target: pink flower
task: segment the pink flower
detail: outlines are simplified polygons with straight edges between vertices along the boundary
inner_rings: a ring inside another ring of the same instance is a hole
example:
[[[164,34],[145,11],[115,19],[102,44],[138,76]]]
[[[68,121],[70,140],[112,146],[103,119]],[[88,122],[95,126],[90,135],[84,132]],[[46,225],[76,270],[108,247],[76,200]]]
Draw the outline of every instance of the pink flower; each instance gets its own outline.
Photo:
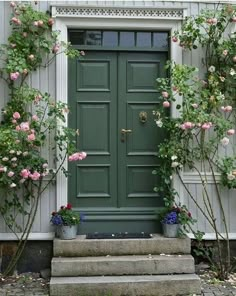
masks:
[[[16,124],[17,122],[14,118],[12,121],[13,124]]]
[[[233,22],[236,22],[236,17],[235,16],[231,18],[232,23]]]
[[[54,20],[51,18],[49,18],[48,21],[48,25],[51,26],[54,24]]]
[[[84,160],[82,159],[86,158],[87,154],[84,152],[77,152],[69,156],[68,160],[71,161]]]
[[[173,36],[172,39],[173,42],[178,42],[178,38],[175,36]]]
[[[16,119],[20,119],[21,116],[20,116],[19,112],[14,112],[13,114],[13,118]]]
[[[206,122],[208,123],[205,123],[200,127],[205,130],[209,129],[212,125],[210,122]]]
[[[235,134],[235,130],[234,129],[230,129],[227,131],[227,135],[234,135]]]
[[[34,141],[35,139],[35,134],[33,133],[29,135],[28,134],[27,140],[30,141]]]
[[[14,17],[10,20],[15,24],[18,25],[22,24],[21,23],[21,22],[18,18]]]
[[[15,7],[16,5],[16,3],[14,2],[10,2],[10,7]]]
[[[162,95],[164,98],[168,98],[169,96],[168,92],[164,91],[163,90]]]
[[[33,61],[35,57],[33,54],[31,54],[27,57],[32,61]]]
[[[14,73],[10,73],[10,79],[14,81],[17,80],[20,74],[19,72],[12,72]]]
[[[6,172],[7,171],[7,167],[0,166],[0,172]]]
[[[37,115],[33,115],[32,118],[33,121],[38,121],[38,116]]]
[[[80,51],[80,55],[83,56],[85,56],[85,52],[84,51]]]
[[[39,23],[38,25],[38,21],[34,21],[33,24],[34,26],[38,27]]]
[[[163,107],[166,108],[170,107],[170,102],[166,101],[163,102]]]
[[[22,122],[20,125],[20,130],[25,131],[29,131],[30,127],[29,126],[29,122]]]
[[[190,105],[195,109],[198,108],[198,104],[194,103]]]
[[[20,176],[25,179],[27,179],[29,177],[30,173],[31,172],[27,169],[23,169],[20,173]]]
[[[56,54],[59,50],[60,49],[60,45],[59,44],[55,44],[52,49],[52,53]]]
[[[29,175],[30,178],[35,181],[38,180],[39,180],[40,176],[40,172],[39,174],[36,170],[34,173]]]
[[[224,138],[220,140],[220,141],[223,146],[227,146],[229,143],[229,138],[225,137]]]
[[[223,53],[221,53],[225,56],[229,55],[228,54],[228,50],[223,50]]]
[[[41,27],[43,26],[44,22],[41,20],[38,21],[38,26]]]
[[[9,176],[7,177],[11,177],[14,176],[14,172],[10,171],[9,171],[7,175]]]
[[[192,128],[194,125],[192,122],[185,122],[184,125],[186,129]]]
[[[226,112],[228,112],[232,111],[232,106],[226,106],[225,109]]]
[[[43,97],[39,94],[35,96],[34,101],[35,104],[38,104],[39,102],[42,98]]]
[[[21,129],[19,125],[17,125],[15,129],[17,130],[15,131],[20,131]]]
[[[48,166],[47,162],[46,164],[45,162],[42,166],[43,168],[47,168]]]

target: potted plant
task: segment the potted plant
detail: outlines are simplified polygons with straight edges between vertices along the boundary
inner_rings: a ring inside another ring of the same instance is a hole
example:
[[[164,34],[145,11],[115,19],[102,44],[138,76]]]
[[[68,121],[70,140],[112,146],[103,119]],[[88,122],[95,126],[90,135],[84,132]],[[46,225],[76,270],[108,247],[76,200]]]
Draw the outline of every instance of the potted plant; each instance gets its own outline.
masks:
[[[178,237],[184,235],[185,232],[187,232],[187,228],[192,227],[189,225],[195,222],[192,217],[190,212],[187,210],[186,206],[182,205],[184,206],[175,206],[167,208],[164,211],[160,216],[163,229],[163,235],[170,238],[174,237]]]
[[[67,206],[61,206],[58,212],[53,212],[50,220],[52,224],[56,226],[56,236],[58,236],[62,239],[75,239],[77,234],[77,226],[80,222],[81,221],[79,213],[74,212],[72,209],[72,205],[68,203]]]

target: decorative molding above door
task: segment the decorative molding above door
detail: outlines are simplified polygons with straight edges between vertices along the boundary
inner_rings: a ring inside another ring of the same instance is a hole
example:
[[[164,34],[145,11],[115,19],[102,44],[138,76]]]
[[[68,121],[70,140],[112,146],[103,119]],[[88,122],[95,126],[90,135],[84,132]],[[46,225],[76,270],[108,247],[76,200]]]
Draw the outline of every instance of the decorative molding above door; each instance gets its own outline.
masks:
[[[126,18],[157,19],[161,19],[182,20],[185,15],[185,8],[154,8],[136,7],[131,8],[125,7],[127,8],[101,7],[83,7],[61,6],[52,6],[52,18],[63,17],[86,17],[109,18]]]

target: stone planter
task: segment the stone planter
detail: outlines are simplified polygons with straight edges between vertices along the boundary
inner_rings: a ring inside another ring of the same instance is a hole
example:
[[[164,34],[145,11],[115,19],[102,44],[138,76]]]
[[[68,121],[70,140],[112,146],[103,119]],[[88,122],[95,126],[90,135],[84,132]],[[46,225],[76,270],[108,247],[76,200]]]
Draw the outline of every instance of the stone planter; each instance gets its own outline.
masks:
[[[180,225],[178,224],[162,224],[163,230],[163,235],[166,237],[170,238],[174,238],[178,236],[178,232]]]
[[[74,225],[68,226],[62,225],[60,228],[60,239],[64,240],[68,240],[75,239],[77,234],[77,226],[79,225]]]

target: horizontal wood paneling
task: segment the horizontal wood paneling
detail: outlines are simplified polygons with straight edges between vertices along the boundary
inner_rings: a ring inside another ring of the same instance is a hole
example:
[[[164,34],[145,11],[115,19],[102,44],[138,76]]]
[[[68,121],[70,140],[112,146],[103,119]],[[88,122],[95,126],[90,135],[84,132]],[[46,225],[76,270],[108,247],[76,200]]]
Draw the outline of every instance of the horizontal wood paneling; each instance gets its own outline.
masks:
[[[217,1],[213,1],[209,0],[205,1],[171,1],[166,1],[39,1],[36,6],[32,1],[34,7],[43,11],[50,10],[50,5],[69,5],[92,6],[123,7],[164,7],[168,8],[177,7],[183,7],[187,9],[187,15],[195,15],[199,13],[201,9],[210,8],[215,8]],[[44,192],[42,197],[31,237],[33,239],[51,239],[53,229],[49,222],[50,217],[50,213],[56,209],[56,191],[54,186],[50,186],[48,190]],[[33,74],[29,80],[29,84],[33,87],[38,88],[42,91],[49,92],[54,98],[56,94],[56,81],[55,77],[56,69],[55,63],[52,63],[48,69],[41,69]],[[229,231],[236,234],[236,218],[235,213],[236,207],[235,190],[222,192],[222,198],[227,214],[227,220],[229,223]],[[0,43],[6,43],[10,32],[9,19],[11,14],[10,1],[0,2]],[[205,222],[200,211],[195,208],[193,201],[184,193],[183,200],[192,212],[194,217],[198,219],[197,227],[202,231],[212,233],[211,227]],[[198,199],[203,206],[202,193],[201,185],[199,179],[195,176],[188,174],[186,176],[186,182],[189,189]],[[193,65],[198,67],[202,76],[204,72],[201,66],[201,58],[202,48],[192,53],[183,52],[183,59],[184,63]],[[7,103],[8,92],[7,86],[0,80],[0,109]],[[210,181],[209,184],[211,195],[210,197],[213,201],[214,207],[217,213],[217,222],[220,227],[220,222],[221,216],[218,210],[218,203],[215,197],[215,190]],[[0,239],[15,239],[12,235],[8,236],[8,230],[2,220],[0,220]],[[46,146],[43,150],[44,155],[48,158],[51,167],[54,167],[54,155]],[[52,139],[48,138],[49,147]],[[234,145],[236,141],[234,137]]]

